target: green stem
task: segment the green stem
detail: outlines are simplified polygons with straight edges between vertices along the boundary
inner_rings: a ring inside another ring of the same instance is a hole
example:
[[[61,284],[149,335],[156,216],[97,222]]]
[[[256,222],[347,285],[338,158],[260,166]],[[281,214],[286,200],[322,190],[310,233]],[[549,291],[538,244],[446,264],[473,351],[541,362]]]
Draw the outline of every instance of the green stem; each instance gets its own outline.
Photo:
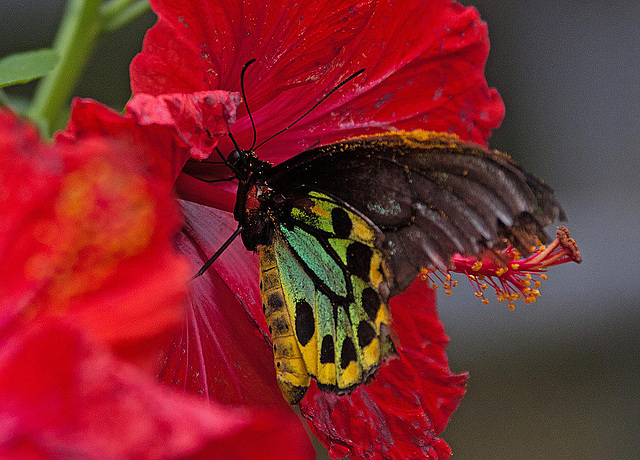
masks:
[[[97,39],[101,29],[98,12],[101,5],[101,0],[70,0],[54,43],[54,48],[60,56],[60,61],[57,67],[41,81],[37,89],[28,115],[40,125],[43,136],[50,136],[52,132],[63,124],[61,118],[63,107],[67,106],[72,92],[88,59]]]
[[[60,61],[56,68],[40,81],[27,115],[39,124],[43,136],[49,137],[56,129],[64,128],[69,100],[101,32],[110,32],[125,25],[149,9],[147,0],[113,0],[105,4],[100,0],[69,0],[67,8],[53,46],[60,56]]]
[[[114,14],[110,11],[102,11],[102,29],[106,32],[112,32],[128,24],[135,19],[150,10],[151,6],[147,0],[137,0],[118,11]]]
[[[119,29],[144,13],[150,10],[150,3],[146,0],[112,0],[101,8],[100,12],[104,32],[110,32]]]
[[[127,8],[134,0],[110,0],[102,6],[101,11],[102,16],[108,16],[112,17],[118,14],[123,10]]]

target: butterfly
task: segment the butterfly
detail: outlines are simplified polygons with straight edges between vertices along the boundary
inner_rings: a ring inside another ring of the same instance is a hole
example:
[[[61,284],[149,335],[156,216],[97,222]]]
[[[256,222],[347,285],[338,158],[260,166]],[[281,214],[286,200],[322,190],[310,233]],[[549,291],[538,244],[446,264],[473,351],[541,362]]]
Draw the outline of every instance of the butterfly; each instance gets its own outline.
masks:
[[[536,240],[548,242],[544,227],[565,216],[550,187],[515,164],[508,155],[460,140],[454,135],[419,130],[391,132],[357,137],[309,149],[276,166],[259,159],[251,149],[232,151],[226,162],[239,181],[234,214],[245,248],[259,254],[260,289],[263,309],[271,336],[278,384],[286,401],[294,406],[302,400],[313,377],[322,391],[344,394],[369,381],[386,360],[395,355],[389,299],[405,290],[423,269],[447,271],[454,253],[476,257],[507,241],[525,255]],[[203,273],[216,255],[198,272]]]

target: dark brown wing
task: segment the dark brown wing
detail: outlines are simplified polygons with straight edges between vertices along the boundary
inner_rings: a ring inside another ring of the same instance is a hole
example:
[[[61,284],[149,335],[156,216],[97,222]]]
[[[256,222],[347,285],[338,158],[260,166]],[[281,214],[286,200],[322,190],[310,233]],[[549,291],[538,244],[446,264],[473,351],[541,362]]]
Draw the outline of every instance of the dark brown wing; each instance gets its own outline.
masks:
[[[549,187],[514,163],[507,155],[494,151],[488,151],[477,145],[464,143],[454,136],[423,131],[412,131],[360,137],[309,150],[271,169],[265,180],[277,192],[286,195],[303,186],[340,198],[370,219],[385,234],[383,249],[388,252],[394,279],[392,295],[402,291],[411,283],[422,268],[447,269],[455,252],[472,257],[507,239],[526,255],[537,238],[544,242],[549,240],[543,228],[565,215]]]

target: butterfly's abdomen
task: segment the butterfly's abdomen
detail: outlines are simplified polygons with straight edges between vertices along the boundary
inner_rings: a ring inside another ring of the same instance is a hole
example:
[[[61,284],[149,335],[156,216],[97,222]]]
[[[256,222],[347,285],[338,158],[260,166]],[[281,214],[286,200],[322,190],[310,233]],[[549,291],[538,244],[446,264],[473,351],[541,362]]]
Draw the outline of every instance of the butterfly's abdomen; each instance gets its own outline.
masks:
[[[273,247],[261,245],[257,247],[260,264],[260,284],[263,309],[273,344],[274,355],[277,377],[277,381],[283,395],[289,404],[298,404],[304,396],[310,383],[310,377],[308,372],[292,326],[293,322],[286,304],[275,253]]]
[[[278,221],[269,242],[256,246],[260,257],[261,289],[265,314],[274,346],[277,379],[286,400],[294,405],[303,397],[311,377],[316,380],[320,390],[341,394],[348,393],[372,377],[384,359],[395,353],[389,334],[390,314],[387,302],[389,270],[386,264],[384,252],[376,247],[380,233],[368,221],[347,205],[327,195],[313,192],[303,192],[299,197],[291,197],[277,213]]]

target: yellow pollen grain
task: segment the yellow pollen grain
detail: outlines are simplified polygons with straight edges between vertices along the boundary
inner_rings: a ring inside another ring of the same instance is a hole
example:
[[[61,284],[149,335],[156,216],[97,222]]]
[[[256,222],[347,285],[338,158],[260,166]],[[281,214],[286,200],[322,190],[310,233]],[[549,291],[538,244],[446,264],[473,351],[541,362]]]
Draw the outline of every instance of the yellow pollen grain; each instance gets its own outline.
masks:
[[[543,273],[543,274],[540,275],[540,278],[543,280],[547,280],[547,275]]]
[[[484,305],[488,305],[490,303],[488,299],[484,298],[482,301],[482,302]]]
[[[480,261],[476,261],[472,266],[472,270],[477,272],[478,271],[482,268],[482,262]]]
[[[539,281],[535,281],[534,284],[535,288],[540,288],[541,286],[541,282]]]

